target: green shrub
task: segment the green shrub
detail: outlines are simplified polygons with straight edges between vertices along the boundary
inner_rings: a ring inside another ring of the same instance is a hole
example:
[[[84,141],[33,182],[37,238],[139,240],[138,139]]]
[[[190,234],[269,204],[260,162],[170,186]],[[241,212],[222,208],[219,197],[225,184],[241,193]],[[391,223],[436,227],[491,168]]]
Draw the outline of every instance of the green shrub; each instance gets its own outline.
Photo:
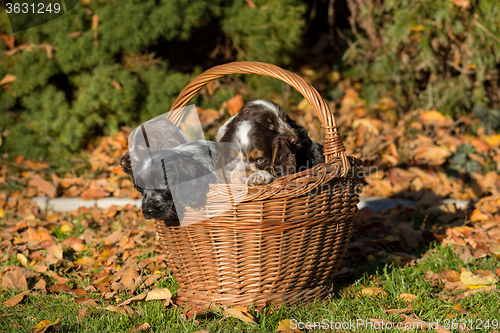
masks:
[[[15,53],[7,48],[7,43],[0,43],[0,80],[7,74],[16,75],[16,80],[0,87],[0,133],[9,128],[9,133],[0,149],[14,156],[19,154],[28,157],[44,157],[49,160],[58,160],[76,152],[86,145],[93,136],[114,131],[122,125],[133,125],[168,111],[177,95],[195,74],[199,74],[203,68],[196,67],[197,63],[192,64],[189,70],[168,65],[184,60],[161,55],[165,49],[190,46],[195,59],[210,59],[213,50],[204,45],[195,45],[191,39],[194,34],[202,35],[206,41],[214,40],[219,44],[229,45],[229,58],[222,62],[239,59],[269,62],[280,65],[288,63],[290,54],[299,43],[304,20],[305,5],[299,0],[244,1],[202,0],[94,0],[82,2],[68,13],[46,24],[15,34],[15,47],[24,46]],[[10,30],[5,12],[0,14],[0,29],[5,32]],[[97,32],[93,28],[93,16],[98,16]]]
[[[441,110],[443,113],[454,114],[468,112],[478,105],[498,108],[500,51],[500,2],[496,0],[470,0],[470,6],[463,8],[458,6],[451,0],[346,0],[353,16],[351,18],[352,35],[356,40],[347,51],[346,58],[348,63],[357,69],[363,82],[363,95],[372,106],[380,97],[390,95],[397,100],[404,110],[409,107]]]

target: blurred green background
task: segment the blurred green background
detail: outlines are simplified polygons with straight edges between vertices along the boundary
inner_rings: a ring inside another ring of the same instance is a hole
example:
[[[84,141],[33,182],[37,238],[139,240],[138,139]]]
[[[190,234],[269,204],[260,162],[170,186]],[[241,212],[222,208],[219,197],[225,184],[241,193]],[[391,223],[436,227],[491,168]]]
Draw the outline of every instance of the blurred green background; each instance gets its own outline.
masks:
[[[132,126],[168,111],[177,94],[196,75],[213,66],[235,60],[249,60],[273,63],[305,76],[327,100],[338,104],[344,92],[335,83],[346,78],[358,84],[369,109],[373,109],[385,96],[396,102],[391,108],[399,114],[418,108],[456,115],[477,111],[496,129],[500,124],[499,78],[500,58],[500,0],[230,0],[84,0],[66,15],[40,26],[13,35],[4,7],[0,13],[0,153],[5,157],[23,156],[54,161],[65,159],[88,145],[95,137],[115,132],[123,125]],[[301,98],[278,82],[253,75],[221,79],[222,85],[212,94],[202,94],[192,102],[204,108],[217,108],[237,93],[242,93],[245,99],[264,98],[281,95],[288,106],[298,103]]]

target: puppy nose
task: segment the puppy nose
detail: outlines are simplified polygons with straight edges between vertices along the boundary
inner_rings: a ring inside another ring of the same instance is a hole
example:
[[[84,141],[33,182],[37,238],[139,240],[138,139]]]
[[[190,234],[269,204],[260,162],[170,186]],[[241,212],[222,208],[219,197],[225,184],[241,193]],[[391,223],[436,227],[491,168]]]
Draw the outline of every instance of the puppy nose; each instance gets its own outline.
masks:
[[[289,141],[291,144],[296,144],[298,141],[299,140],[295,137],[291,137],[290,136]]]
[[[143,210],[143,214],[146,219],[149,219],[153,217],[154,209],[150,208],[144,208]]]

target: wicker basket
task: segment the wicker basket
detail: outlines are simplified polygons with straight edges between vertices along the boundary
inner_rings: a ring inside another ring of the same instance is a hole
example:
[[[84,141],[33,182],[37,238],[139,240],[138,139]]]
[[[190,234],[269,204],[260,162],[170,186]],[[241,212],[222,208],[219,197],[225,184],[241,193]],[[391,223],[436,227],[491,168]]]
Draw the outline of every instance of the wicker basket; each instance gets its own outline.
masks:
[[[212,68],[201,74],[184,88],[170,110],[186,106],[195,94],[209,82],[228,74],[259,74],[279,79],[294,87],[308,100],[324,129],[324,152],[327,162],[305,171],[279,178],[269,185],[250,188],[244,200],[231,210],[212,215],[208,211],[216,211],[221,202],[228,202],[227,192],[218,190],[226,185],[216,184],[210,188],[206,211],[188,211],[185,216],[206,214],[207,219],[181,228],[178,221],[156,221],[157,231],[166,256],[168,265],[180,287],[177,293],[179,302],[213,302],[223,304],[264,306],[267,302],[278,303],[291,303],[306,302],[324,298],[331,290],[333,277],[342,259],[351,235],[359,200],[355,189],[364,173],[363,161],[347,156],[332,113],[317,91],[297,75],[270,64],[254,62],[234,62]],[[234,198],[244,192],[233,191]],[[169,119],[178,124],[180,119]]]

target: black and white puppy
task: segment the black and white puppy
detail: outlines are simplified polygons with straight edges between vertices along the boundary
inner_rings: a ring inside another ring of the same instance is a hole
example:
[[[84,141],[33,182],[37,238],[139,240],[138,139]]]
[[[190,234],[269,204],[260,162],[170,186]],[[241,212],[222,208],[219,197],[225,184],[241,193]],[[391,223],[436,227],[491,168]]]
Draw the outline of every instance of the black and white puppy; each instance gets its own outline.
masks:
[[[229,183],[245,183],[250,186],[265,185],[270,183],[276,177],[295,172],[296,165],[295,156],[291,151],[286,137],[277,132],[270,129],[266,126],[254,121],[245,120],[241,121],[234,121],[227,129],[219,140],[219,153],[215,168],[220,171],[222,171],[223,179],[219,176],[219,181]]]
[[[218,155],[217,143],[209,141],[201,140],[184,144],[172,149],[165,149],[151,152],[137,164],[133,172],[134,186],[142,195],[142,210],[145,218],[163,220],[174,218],[182,219],[186,207],[201,209],[206,203],[206,195],[209,190],[209,184],[218,183],[213,168]]]
[[[170,121],[164,118],[156,118],[139,125],[129,136],[129,149],[121,158],[120,163],[122,170],[133,178],[133,167],[138,164],[140,160],[147,156],[150,152],[165,149],[170,149],[189,142],[189,140],[183,132],[175,125]]]
[[[323,154],[323,145],[312,141],[309,137],[306,129],[298,124],[287,115],[281,107],[274,103],[266,100],[259,99],[246,103],[239,112],[220,127],[216,137],[219,141],[231,127],[240,122],[247,120],[253,121],[268,127],[270,130],[278,132],[288,143],[290,150],[295,154],[296,162],[296,171],[301,171],[314,166],[325,161]]]

